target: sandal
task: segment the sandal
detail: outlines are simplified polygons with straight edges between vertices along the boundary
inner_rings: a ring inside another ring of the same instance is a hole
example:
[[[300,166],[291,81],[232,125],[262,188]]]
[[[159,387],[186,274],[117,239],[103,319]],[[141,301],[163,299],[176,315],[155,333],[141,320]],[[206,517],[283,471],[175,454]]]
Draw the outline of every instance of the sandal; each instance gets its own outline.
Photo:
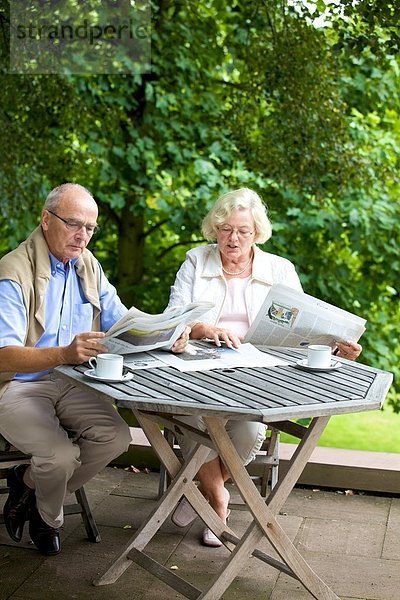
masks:
[[[180,527],[186,527],[194,521],[197,516],[197,514],[191,505],[185,497],[178,503],[171,517],[172,522],[176,525]]]
[[[222,541],[208,528],[203,529],[202,537],[202,541],[203,545],[211,547],[219,547],[223,545]]]
[[[203,531],[202,536],[202,541],[203,545],[211,547],[220,547],[224,544],[223,543],[209,528],[205,528]],[[228,521],[229,516],[231,511],[228,508],[226,520]]]

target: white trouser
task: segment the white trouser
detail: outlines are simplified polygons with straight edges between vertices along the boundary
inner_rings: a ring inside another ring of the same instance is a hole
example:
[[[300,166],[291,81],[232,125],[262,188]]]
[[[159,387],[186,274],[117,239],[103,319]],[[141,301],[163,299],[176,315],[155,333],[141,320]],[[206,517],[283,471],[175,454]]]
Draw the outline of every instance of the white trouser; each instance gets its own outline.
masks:
[[[93,477],[112,460],[127,450],[131,439],[129,427],[119,415],[112,402],[95,396],[52,375],[40,381],[30,382],[12,381],[0,400],[0,432],[10,443],[23,452],[31,455],[31,474],[35,483],[37,506],[42,517],[47,524],[53,527],[59,527],[63,522],[63,505],[66,493],[75,491]]]
[[[243,465],[249,464],[255,457],[262,444],[265,439],[266,431],[266,426],[261,423],[250,421],[246,421],[228,420],[226,424],[226,430],[230,438],[238,453]],[[187,433],[182,434],[177,434],[178,441],[182,451],[183,456],[186,458],[195,447],[196,443]],[[179,417],[179,420],[184,422],[202,431],[207,431],[202,418],[203,417],[192,416],[188,417]],[[206,463],[216,458],[218,454],[216,450],[210,449],[210,452],[205,461]]]

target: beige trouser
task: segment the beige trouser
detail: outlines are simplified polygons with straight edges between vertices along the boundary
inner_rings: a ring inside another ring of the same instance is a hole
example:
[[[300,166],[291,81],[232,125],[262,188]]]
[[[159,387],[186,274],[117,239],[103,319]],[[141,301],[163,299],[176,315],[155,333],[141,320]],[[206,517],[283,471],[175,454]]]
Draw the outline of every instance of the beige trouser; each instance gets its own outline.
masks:
[[[63,523],[63,505],[66,493],[75,491],[93,477],[112,460],[127,450],[131,440],[129,427],[120,416],[111,401],[107,401],[90,394],[52,375],[40,381],[30,382],[12,381],[0,400],[0,432],[10,443],[23,452],[31,455],[31,474],[35,483],[37,506],[42,517],[49,526],[58,527]]]
[[[249,421],[244,421],[228,420],[226,424],[226,430],[230,438],[238,453],[243,465],[249,464],[255,457],[262,444],[265,439],[266,430],[266,426],[261,423]],[[183,456],[186,458],[195,447],[196,443],[187,433],[183,434],[177,434],[178,441],[182,451]],[[180,420],[202,431],[206,430],[202,417],[179,417]],[[218,454],[216,450],[210,449],[210,452],[205,461],[206,463],[216,458]]]

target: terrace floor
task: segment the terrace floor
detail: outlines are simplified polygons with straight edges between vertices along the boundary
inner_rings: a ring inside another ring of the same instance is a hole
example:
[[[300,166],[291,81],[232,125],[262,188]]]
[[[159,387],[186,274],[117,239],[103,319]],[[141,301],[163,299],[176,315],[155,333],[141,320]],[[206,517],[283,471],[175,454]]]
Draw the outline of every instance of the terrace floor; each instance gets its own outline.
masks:
[[[182,596],[134,564],[113,585],[98,587],[92,585],[92,579],[104,572],[112,559],[146,517],[156,502],[158,473],[136,473],[119,468],[108,467],[85,487],[102,537],[101,544],[88,543],[79,515],[67,515],[62,532],[62,553],[55,557],[45,557],[39,554],[26,535],[20,545],[15,544],[8,538],[4,526],[0,526],[0,600],[129,600],[178,599]],[[400,497],[393,497],[296,488],[291,494],[280,515],[280,523],[313,568],[342,600],[400,600]],[[199,539],[204,524],[198,519],[186,529],[179,529],[168,519],[148,547],[149,554],[202,589],[229,552],[225,547],[214,549],[200,546]],[[223,600],[308,600],[313,597],[295,580],[266,565],[255,558],[251,558],[223,596]],[[243,531],[251,518],[247,511],[233,510],[230,519],[231,528]],[[228,486],[235,501],[235,488]],[[261,547],[268,552],[268,543]]]

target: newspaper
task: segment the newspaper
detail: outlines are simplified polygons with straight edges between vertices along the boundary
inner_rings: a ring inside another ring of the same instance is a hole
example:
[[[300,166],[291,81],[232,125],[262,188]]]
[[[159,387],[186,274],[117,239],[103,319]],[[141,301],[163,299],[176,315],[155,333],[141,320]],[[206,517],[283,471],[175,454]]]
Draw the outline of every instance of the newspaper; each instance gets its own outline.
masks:
[[[176,340],[180,337],[186,326],[195,321],[214,306],[211,302],[199,302],[173,307],[160,314],[151,315],[133,307],[115,324],[108,330],[105,337],[102,341],[109,351],[118,354],[126,354],[146,351],[158,348],[170,349]]]
[[[124,361],[124,367],[128,367],[130,371],[134,370],[138,370],[156,368],[166,366],[163,362],[154,357],[148,352],[136,352],[138,353],[129,354],[125,356]],[[164,352],[163,352],[165,354],[169,354]]]
[[[353,341],[357,342],[365,330],[366,320],[358,316],[302,292],[277,283],[272,286],[259,312],[247,333],[244,341],[260,345],[288,347],[305,347],[311,344],[325,344],[334,347],[336,341]]]
[[[289,364],[287,362],[276,357],[260,351],[249,343],[243,344],[237,349],[232,349],[225,346],[217,347],[214,342],[202,341],[192,341],[187,347],[186,351],[178,354],[174,354],[156,351],[149,352],[153,357],[161,361],[166,365],[171,366],[183,372],[198,371],[203,371],[215,369],[232,369],[238,367],[266,367]]]

